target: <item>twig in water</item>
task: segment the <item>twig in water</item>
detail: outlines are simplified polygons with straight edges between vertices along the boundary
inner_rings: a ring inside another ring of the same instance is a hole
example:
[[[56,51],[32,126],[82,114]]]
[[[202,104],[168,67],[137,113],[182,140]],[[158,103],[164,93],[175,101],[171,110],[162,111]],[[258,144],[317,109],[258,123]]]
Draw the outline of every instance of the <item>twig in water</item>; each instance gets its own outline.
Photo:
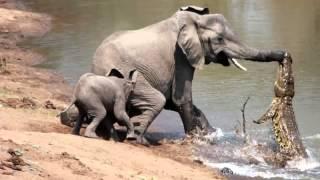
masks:
[[[244,137],[248,136],[246,134],[246,123],[245,112],[245,108],[250,98],[251,97],[247,97],[247,98],[243,105],[241,110],[242,114],[242,121],[243,119],[242,124],[242,129]]]
[[[237,120],[237,122],[238,124],[234,126],[235,133],[238,135],[242,135],[241,132],[242,124],[240,120]]]

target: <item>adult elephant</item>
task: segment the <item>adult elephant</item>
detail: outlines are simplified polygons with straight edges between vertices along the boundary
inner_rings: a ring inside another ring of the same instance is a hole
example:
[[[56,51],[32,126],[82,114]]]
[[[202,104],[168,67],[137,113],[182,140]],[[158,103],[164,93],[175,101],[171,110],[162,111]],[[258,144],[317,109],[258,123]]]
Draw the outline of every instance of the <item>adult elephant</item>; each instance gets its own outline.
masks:
[[[233,58],[263,62],[280,61],[284,58],[284,52],[279,50],[274,51],[268,50],[258,50],[247,46],[241,43],[232,31],[223,15],[219,14],[209,14],[208,8],[202,8],[201,7],[184,7],[167,19],[149,26],[136,30],[116,32],[104,40],[95,53],[92,66],[92,72],[101,75],[105,75],[110,73],[112,69],[116,69],[126,77],[131,70],[136,69],[140,72],[136,84],[136,86],[129,100],[129,104],[140,113],[134,116],[130,120],[141,122],[141,128],[140,135],[138,139],[139,143],[147,143],[143,136],[151,123],[163,108],[178,112],[182,120],[185,132],[188,134],[201,131],[206,132],[213,129],[209,124],[204,114],[193,104],[192,97],[192,82],[195,69],[201,69],[204,64],[208,64],[212,62],[221,64],[225,66],[229,66],[230,62],[234,62],[236,66],[241,67]]]

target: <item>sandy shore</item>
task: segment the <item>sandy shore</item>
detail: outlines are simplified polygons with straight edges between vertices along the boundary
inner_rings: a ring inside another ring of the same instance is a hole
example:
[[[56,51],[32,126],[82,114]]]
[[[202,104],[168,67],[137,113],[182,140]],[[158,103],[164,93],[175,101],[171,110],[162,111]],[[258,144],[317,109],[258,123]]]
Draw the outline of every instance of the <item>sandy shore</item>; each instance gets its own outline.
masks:
[[[55,117],[58,112],[65,107],[68,102],[72,89],[64,80],[62,76],[52,71],[31,67],[44,61],[46,57],[18,46],[19,42],[29,38],[43,36],[50,28],[51,16],[30,12],[23,5],[13,0],[0,0],[0,179],[146,179],[202,179],[223,179],[217,171],[207,168],[200,164],[193,162],[190,145],[164,143],[158,146],[146,147],[125,143],[117,143],[110,141],[91,139],[69,134],[70,129],[60,124],[59,120]]]

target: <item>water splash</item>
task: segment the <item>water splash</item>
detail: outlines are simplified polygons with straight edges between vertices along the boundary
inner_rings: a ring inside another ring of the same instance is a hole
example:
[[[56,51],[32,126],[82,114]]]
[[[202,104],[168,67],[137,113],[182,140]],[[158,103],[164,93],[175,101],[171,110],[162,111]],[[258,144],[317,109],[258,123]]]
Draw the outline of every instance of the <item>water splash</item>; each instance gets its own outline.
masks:
[[[212,162],[206,159],[200,158],[204,163],[206,165],[210,167],[215,168],[222,169],[226,167],[232,170],[234,174],[251,177],[273,178],[294,179],[319,179],[319,170],[315,169],[315,168],[319,167],[319,163],[315,160],[305,159],[297,161],[291,164],[294,166],[281,169],[282,168],[274,168],[263,163],[259,164],[248,164],[233,162]]]
[[[224,134],[222,130],[223,129],[218,128],[214,128],[216,129],[216,131],[204,136],[204,138],[212,141],[214,140],[218,140],[224,136]]]
[[[303,158],[295,160],[289,161],[287,163],[287,168],[293,168],[301,170],[299,171],[304,171],[317,168],[318,167],[320,167],[320,164],[311,152],[307,149],[306,148],[307,155],[308,153],[308,158]]]
[[[308,159],[301,159],[288,162],[287,168],[276,168],[266,163],[264,159],[265,151],[261,151],[256,147],[267,147],[271,152],[270,143],[265,135],[263,139],[260,139],[254,136],[244,143],[244,138],[232,132],[223,132],[220,128],[216,133],[208,135],[206,138],[212,140],[216,140],[214,144],[199,143],[196,151],[196,156],[205,164],[210,167],[219,169],[230,168],[234,174],[250,177],[275,178],[286,179],[319,179],[320,175],[320,164],[316,156],[311,153],[312,147],[308,147],[306,143],[306,150],[309,157]]]
[[[245,165],[231,162],[227,163],[219,163],[205,162],[204,160],[204,164],[210,167],[215,168],[221,169],[226,167],[231,169],[232,170],[234,174],[246,176],[251,177],[273,178],[293,179],[304,179],[308,177],[298,173],[294,174],[283,169],[281,170],[276,170],[271,168],[267,166],[259,166],[261,167],[254,165]]]
[[[314,135],[308,136],[302,139],[320,139],[320,134],[316,134]]]
[[[195,135],[193,138],[193,143],[200,145],[211,145],[216,143],[220,138],[224,136],[224,135],[221,129],[220,128],[216,128],[215,127],[216,131],[211,133],[204,136],[200,135]]]

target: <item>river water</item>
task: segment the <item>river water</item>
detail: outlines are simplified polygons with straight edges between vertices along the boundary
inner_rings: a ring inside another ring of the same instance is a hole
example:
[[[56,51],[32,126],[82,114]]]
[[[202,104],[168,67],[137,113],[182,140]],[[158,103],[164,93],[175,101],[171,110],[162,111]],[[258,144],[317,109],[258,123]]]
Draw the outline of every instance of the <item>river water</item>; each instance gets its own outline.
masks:
[[[48,13],[54,17],[52,30],[47,36],[31,41],[32,46],[40,47],[40,51],[48,57],[48,61],[39,66],[52,69],[63,74],[70,83],[74,84],[81,74],[89,71],[94,52],[104,38],[115,31],[140,28],[164,19],[170,16],[181,6],[189,4],[208,7],[214,13],[222,13],[228,19],[234,30],[245,43],[258,48],[279,48],[288,50],[293,55],[296,93],[294,104],[297,122],[305,145],[313,157],[312,168],[305,170],[288,170],[271,171],[267,168],[252,168],[230,158],[214,159],[217,157],[208,157],[208,164],[215,167],[230,166],[234,169],[238,169],[237,173],[253,176],[292,178],[320,179],[319,168],[317,163],[320,158],[320,70],[320,1],[316,0],[301,1],[297,0],[262,0],[258,1],[252,0],[243,1],[233,0],[199,0],[195,1],[155,0],[98,0],[94,1],[82,0],[30,0],[26,3],[36,11]],[[232,66],[228,68],[212,64],[197,72],[193,84],[193,94],[195,103],[206,115],[212,125],[221,128],[223,135],[219,142],[230,142],[234,144],[235,136],[234,132],[239,120],[242,119],[240,109],[246,98],[250,95],[250,99],[246,108],[247,128],[248,133],[257,140],[262,141],[270,134],[270,124],[262,125],[254,125],[251,121],[258,118],[265,112],[273,97],[273,88],[277,67],[277,63],[258,63],[241,61],[248,68],[248,72],[242,72]],[[169,134],[178,136],[183,134],[182,125],[176,113],[165,111],[156,119],[151,128],[164,134]],[[274,176],[267,176],[268,173],[274,173]],[[236,144],[229,151],[236,149]],[[238,167],[249,167],[244,170]],[[229,148],[224,148],[225,153]]]

